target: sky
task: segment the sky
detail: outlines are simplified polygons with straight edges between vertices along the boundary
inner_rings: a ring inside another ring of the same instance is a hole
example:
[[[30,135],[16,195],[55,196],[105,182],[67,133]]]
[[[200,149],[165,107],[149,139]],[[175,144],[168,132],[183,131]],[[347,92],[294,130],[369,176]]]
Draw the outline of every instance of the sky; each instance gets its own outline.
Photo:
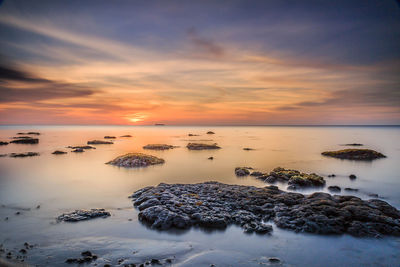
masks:
[[[0,3],[0,124],[74,124],[151,125],[158,122],[173,125],[376,125],[400,124],[400,3],[394,0],[326,1],[295,1],[283,0],[243,1],[235,0],[223,1],[161,1],[145,0],[141,1],[105,0],[81,1],[5,0]]]

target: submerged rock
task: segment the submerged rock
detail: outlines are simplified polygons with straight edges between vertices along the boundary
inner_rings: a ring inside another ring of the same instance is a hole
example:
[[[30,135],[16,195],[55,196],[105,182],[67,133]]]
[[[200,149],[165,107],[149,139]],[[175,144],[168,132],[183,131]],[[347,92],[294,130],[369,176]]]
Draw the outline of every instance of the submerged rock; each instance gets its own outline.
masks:
[[[87,144],[90,145],[106,144],[114,144],[114,143],[110,141],[98,140],[90,140],[92,141],[88,141]]]
[[[89,251],[85,251],[81,253],[82,258],[69,258],[64,262],[70,264],[76,263],[79,264],[89,263],[93,261],[97,260],[98,256]]]
[[[118,157],[113,160],[106,163],[106,164],[110,164],[115,166],[132,168],[130,167],[146,167],[152,165],[161,164],[165,162],[164,159],[158,158],[154,156],[140,153],[129,153]]]
[[[350,188],[346,188],[343,190],[353,192],[358,192],[359,190],[360,189]]]
[[[116,137],[114,136],[104,136],[104,139],[116,139]]]
[[[40,154],[36,152],[27,152],[25,153],[12,153],[8,155],[11,157],[15,157],[13,158],[22,157],[26,157],[39,156]]]
[[[274,183],[275,181],[288,182],[288,185],[290,185],[289,189],[295,189],[299,187],[325,186],[325,181],[323,177],[318,175],[314,173],[309,174],[301,172],[297,170],[286,169],[278,167],[272,170],[269,174],[257,177],[257,178],[269,183]]]
[[[0,145],[8,145],[9,143],[8,142],[0,141]]]
[[[38,132],[31,132],[23,133],[25,132],[20,132],[16,134],[19,135],[40,135],[40,133]]]
[[[71,222],[75,222],[92,219],[101,217],[104,218],[110,216],[111,216],[110,212],[106,211],[103,209],[93,209],[89,210],[75,210],[74,212],[68,213],[63,214],[57,217],[57,220],[60,221]]]
[[[39,139],[35,138],[31,138],[30,137],[26,138],[20,138],[10,141],[10,143],[21,144],[37,144],[39,143]]]
[[[236,167],[235,170],[235,174],[238,176],[246,176],[250,174],[250,171],[249,170],[253,168],[247,167]]]
[[[95,147],[87,145],[83,146],[69,146],[66,148],[75,149],[80,149],[84,150],[89,149],[96,149]]]
[[[58,150],[55,151],[51,153],[55,155],[67,154],[67,152]]]
[[[267,233],[273,228],[265,222],[274,221],[277,227],[295,231],[322,234],[350,234],[356,236],[365,236],[378,237],[382,235],[389,235],[400,236],[400,211],[382,200],[374,199],[365,201],[353,196],[332,195],[320,192],[309,195],[281,191],[275,186],[269,186],[262,188],[251,186],[229,185],[216,182],[207,182],[196,184],[168,184],[162,183],[155,187],[150,186],[137,191],[131,196],[135,205],[140,211],[138,215],[140,221],[149,225],[153,228],[164,230],[171,228],[188,228],[195,225],[210,228],[224,228],[232,223],[240,226],[247,232],[257,231]]]
[[[322,152],[321,154],[325,156],[337,158],[341,159],[358,160],[372,160],[380,158],[385,158],[386,156],[376,151],[368,149],[342,149],[344,150]]]
[[[212,144],[196,143],[188,143],[187,146],[188,149],[191,150],[202,150],[215,149],[219,149],[222,147],[219,147],[216,143]]]
[[[154,150],[166,150],[176,148],[176,146],[169,145],[165,144],[149,144],[145,146],[143,146],[143,149]]]
[[[363,144],[359,143],[348,143],[350,144],[345,144],[345,146],[363,146]]]
[[[328,189],[329,191],[334,192],[341,192],[341,188],[338,186],[329,186]]]

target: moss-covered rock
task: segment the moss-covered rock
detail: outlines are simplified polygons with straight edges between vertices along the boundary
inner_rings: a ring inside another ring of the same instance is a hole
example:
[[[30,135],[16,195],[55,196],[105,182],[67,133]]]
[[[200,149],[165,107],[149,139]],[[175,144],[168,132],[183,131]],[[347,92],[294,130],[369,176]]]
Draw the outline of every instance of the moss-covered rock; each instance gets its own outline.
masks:
[[[321,154],[325,156],[337,158],[341,159],[358,160],[372,160],[380,158],[385,158],[386,156],[376,151],[368,149],[342,149],[344,150],[322,152]]]
[[[278,180],[284,182],[288,182],[289,185],[291,185],[290,189],[294,189],[297,187],[324,186],[325,182],[324,178],[314,173],[309,174],[301,172],[297,170],[286,169],[279,167],[277,167],[270,172],[269,175],[261,176],[258,178],[266,177],[266,182],[274,182]]]
[[[136,167],[146,167],[152,165],[161,164],[165,162],[164,159],[158,158],[154,156],[140,153],[129,153],[118,157],[113,160],[106,163],[107,164],[113,165],[115,166],[131,168]]]

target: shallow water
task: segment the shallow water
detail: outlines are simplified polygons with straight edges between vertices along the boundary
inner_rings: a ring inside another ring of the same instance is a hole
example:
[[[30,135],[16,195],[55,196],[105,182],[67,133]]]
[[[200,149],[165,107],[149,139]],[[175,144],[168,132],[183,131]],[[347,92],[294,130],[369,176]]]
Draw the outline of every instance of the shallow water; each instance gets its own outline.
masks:
[[[124,263],[139,263],[152,258],[173,258],[173,266],[251,266],[268,265],[267,257],[279,257],[285,266],[400,266],[400,238],[367,239],[348,236],[322,236],[306,234],[298,234],[275,227],[271,236],[253,235],[244,234],[240,228],[232,225],[223,231],[207,231],[200,229],[161,232],[150,229],[137,220],[137,212],[127,197],[137,189],[162,182],[169,183],[193,183],[213,180],[231,184],[266,186],[254,177],[239,178],[233,173],[236,166],[250,166],[258,170],[267,172],[278,166],[316,173],[326,177],[327,186],[317,190],[326,192],[329,185],[358,188],[359,192],[352,194],[368,200],[371,193],[377,194],[383,199],[400,209],[400,127],[190,127],[154,126],[133,127],[121,126],[0,126],[0,141],[7,141],[19,131],[41,131],[39,145],[10,144],[0,147],[0,154],[31,151],[40,153],[40,157],[22,158],[0,157],[0,244],[17,255],[24,242],[37,245],[27,253],[27,262],[44,266],[54,266],[63,265],[66,258],[79,256],[80,251],[89,249],[100,257],[91,264],[109,263],[116,265],[119,259],[125,259]],[[143,152],[142,146],[150,143],[163,143],[181,146],[171,151],[143,151],[165,159],[165,164],[139,169],[125,169],[103,164],[115,157],[128,152]],[[387,158],[365,163],[324,157],[319,153],[326,150],[342,149],[346,143],[363,143],[365,148],[370,148],[385,154]],[[106,208],[112,213],[112,217],[76,223],[56,223],[55,217],[65,212],[89,208]],[[69,145],[82,145],[93,139],[101,139],[106,135],[118,136],[113,145],[97,145],[95,150],[88,150],[83,153],[70,153],[65,147]],[[185,148],[188,141],[209,140],[201,142],[217,143],[223,148],[217,151],[190,151]],[[55,149],[68,151],[67,155],[51,155]],[[356,174],[357,180],[349,180],[348,174]],[[244,151],[243,147],[252,147],[254,151]],[[206,135],[209,130],[215,131],[216,135]],[[130,133],[132,138],[118,137]],[[308,193],[316,191],[309,189],[299,192]],[[284,191],[287,185],[277,184]],[[188,137],[189,132],[200,136]],[[336,178],[327,178],[333,172]],[[211,155],[215,160],[208,160]]]

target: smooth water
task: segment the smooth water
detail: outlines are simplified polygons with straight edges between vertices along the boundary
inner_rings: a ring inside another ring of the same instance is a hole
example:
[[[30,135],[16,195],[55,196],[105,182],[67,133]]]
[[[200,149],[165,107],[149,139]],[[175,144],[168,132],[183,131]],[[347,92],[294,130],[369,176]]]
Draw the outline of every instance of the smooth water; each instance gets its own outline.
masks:
[[[316,173],[326,177],[327,187],[317,190],[328,192],[326,188],[330,185],[358,188],[359,192],[352,194],[367,200],[372,193],[400,209],[400,127],[218,127],[126,126],[0,126],[0,141],[7,141],[18,132],[37,131],[41,132],[39,145],[10,144],[0,147],[0,154],[31,151],[40,153],[40,157],[20,158],[0,157],[0,244],[17,256],[25,241],[36,246],[27,252],[26,262],[43,266],[54,266],[63,265],[66,258],[79,256],[80,252],[89,249],[100,257],[90,264],[102,266],[105,262],[115,266],[123,258],[122,264],[143,262],[152,258],[173,258],[173,266],[253,266],[268,265],[268,257],[279,257],[285,266],[400,266],[400,238],[385,237],[381,239],[355,238],[347,235],[339,236],[323,236],[307,234],[298,234],[275,227],[272,235],[244,234],[239,227],[231,226],[222,231],[207,231],[195,228],[183,231],[179,230],[161,232],[150,229],[138,221],[137,212],[128,198],[134,191],[143,187],[160,183],[194,183],[214,180],[225,183],[261,186],[267,185],[253,177],[239,178],[234,175],[234,167],[249,166],[261,171],[268,172],[278,166]],[[359,162],[323,157],[321,151],[342,149],[346,143],[363,143],[365,148],[370,148],[385,154],[387,158],[366,162]],[[165,159],[165,164],[139,169],[125,169],[103,164],[108,161],[127,152],[145,152]],[[76,223],[57,223],[55,218],[65,212],[90,208],[106,208],[112,213],[112,217]],[[83,153],[72,153],[65,147],[69,145],[84,145],[88,140],[101,139],[106,135],[118,136],[113,145],[97,145],[95,150],[88,150]],[[184,146],[191,141],[217,143],[223,148],[217,151],[190,151]],[[179,146],[173,150],[163,151],[143,151],[142,146],[152,143],[162,143]],[[67,155],[52,155],[53,150],[69,151]],[[349,180],[349,174],[356,174],[357,180]],[[244,151],[243,147],[252,147],[254,151]],[[281,189],[286,190],[286,185],[277,183]],[[209,130],[215,131],[215,135],[206,135]],[[308,193],[316,191],[309,189],[299,192]],[[118,137],[129,133],[131,138]],[[188,137],[189,132],[200,136]],[[332,172],[336,178],[327,178]],[[215,160],[208,160],[211,155]]]

